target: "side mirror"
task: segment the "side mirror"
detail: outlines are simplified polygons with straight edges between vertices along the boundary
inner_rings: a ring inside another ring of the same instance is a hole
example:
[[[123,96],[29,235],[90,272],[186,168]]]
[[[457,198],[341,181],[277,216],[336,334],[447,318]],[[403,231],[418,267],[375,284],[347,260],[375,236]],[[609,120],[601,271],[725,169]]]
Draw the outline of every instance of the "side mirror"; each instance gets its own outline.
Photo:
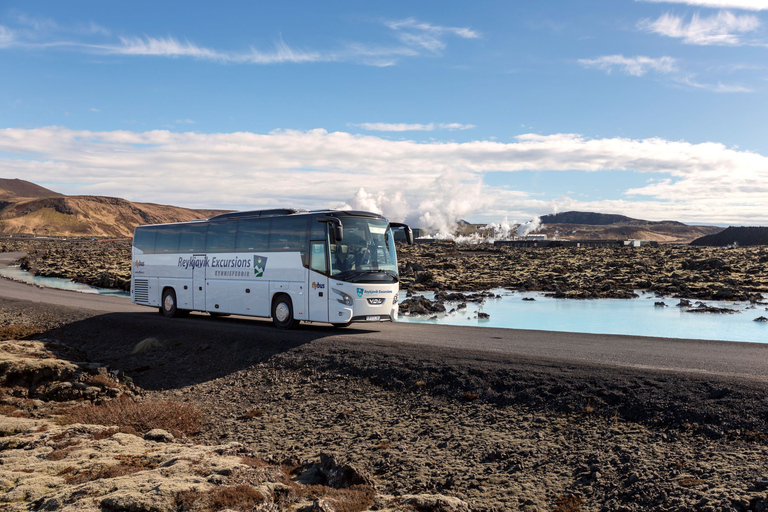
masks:
[[[391,228],[403,228],[404,233],[406,238],[406,242],[410,245],[414,244],[413,232],[411,228],[407,225],[402,223],[390,223]]]
[[[332,227],[334,238],[336,242],[341,242],[343,239],[343,226],[340,219],[333,217],[321,217],[316,220],[319,222],[323,222],[328,223],[333,225]]]

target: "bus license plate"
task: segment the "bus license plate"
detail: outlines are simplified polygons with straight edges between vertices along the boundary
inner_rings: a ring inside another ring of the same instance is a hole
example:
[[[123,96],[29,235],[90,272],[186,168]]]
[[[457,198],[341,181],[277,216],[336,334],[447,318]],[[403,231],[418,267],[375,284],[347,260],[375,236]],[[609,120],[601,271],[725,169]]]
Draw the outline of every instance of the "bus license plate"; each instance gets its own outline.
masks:
[[[380,321],[381,317],[377,315],[378,316],[366,316],[366,321]]]

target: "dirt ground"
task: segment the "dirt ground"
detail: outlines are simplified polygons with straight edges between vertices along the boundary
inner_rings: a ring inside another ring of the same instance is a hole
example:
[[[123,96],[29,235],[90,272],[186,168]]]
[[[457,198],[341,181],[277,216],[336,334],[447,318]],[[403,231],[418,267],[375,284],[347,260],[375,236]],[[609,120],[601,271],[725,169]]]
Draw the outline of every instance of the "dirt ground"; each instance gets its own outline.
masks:
[[[310,466],[323,453],[337,453],[372,475],[378,492],[393,496],[429,493],[458,498],[477,511],[653,510],[756,511],[768,510],[768,438],[768,384],[758,380],[742,380],[715,375],[679,374],[537,359],[506,359],[487,353],[430,349],[401,343],[364,346],[316,337],[305,343],[232,339],[211,329],[148,315],[138,324],[135,315],[102,315],[59,307],[0,299],[0,320],[23,316],[27,325],[38,325],[39,334],[30,335],[70,347],[79,357],[125,371],[146,398],[172,399],[195,405],[206,414],[199,441],[214,444],[240,442],[264,460]],[[133,352],[138,342],[153,338],[146,351]],[[232,319],[209,319],[212,326]]]

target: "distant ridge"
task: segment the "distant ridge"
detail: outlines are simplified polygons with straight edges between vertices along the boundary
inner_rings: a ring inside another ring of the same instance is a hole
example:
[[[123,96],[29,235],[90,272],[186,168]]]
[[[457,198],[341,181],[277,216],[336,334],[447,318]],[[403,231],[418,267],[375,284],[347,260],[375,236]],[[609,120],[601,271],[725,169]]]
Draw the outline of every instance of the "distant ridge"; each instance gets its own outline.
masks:
[[[676,221],[651,221],[633,218],[622,215],[591,212],[570,211],[545,215],[540,218],[543,225],[537,232],[544,234],[551,238],[572,239],[620,239],[653,240],[661,243],[680,244],[687,244],[700,237],[720,232],[723,228],[715,226],[692,226]]]
[[[621,215],[615,214],[607,214],[592,212],[569,211],[567,212],[557,213],[546,215],[540,218],[543,224],[569,224],[592,225],[652,225],[667,224],[686,225],[676,221],[651,221],[636,219]]]
[[[741,246],[768,245],[768,227],[734,227],[732,226],[718,233],[701,237],[692,241],[690,245],[701,246],[726,246],[735,244]]]
[[[7,233],[65,236],[94,236],[125,237],[132,236],[135,226],[143,224],[178,222],[210,217],[225,212],[220,210],[198,210],[166,205],[147,203],[136,203],[119,198],[98,196],[66,196],[24,180],[14,179],[0,179],[0,232]]]
[[[55,192],[28,181],[17,179],[8,179],[0,178],[0,200],[5,200],[23,198],[36,198],[63,197],[62,194]]]

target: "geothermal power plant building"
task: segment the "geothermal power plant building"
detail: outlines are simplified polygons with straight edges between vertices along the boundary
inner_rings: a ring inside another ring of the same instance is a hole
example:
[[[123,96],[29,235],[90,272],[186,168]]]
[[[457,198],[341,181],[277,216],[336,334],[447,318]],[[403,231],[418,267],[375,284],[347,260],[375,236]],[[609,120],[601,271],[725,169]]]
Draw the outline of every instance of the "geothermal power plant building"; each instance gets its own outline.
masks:
[[[614,247],[618,248],[623,247],[657,246],[659,242],[644,240],[600,239],[579,239],[571,240],[549,239],[537,237],[533,238],[529,236],[527,238],[508,240],[498,240],[494,242],[494,246],[523,247],[554,248],[559,247]]]

